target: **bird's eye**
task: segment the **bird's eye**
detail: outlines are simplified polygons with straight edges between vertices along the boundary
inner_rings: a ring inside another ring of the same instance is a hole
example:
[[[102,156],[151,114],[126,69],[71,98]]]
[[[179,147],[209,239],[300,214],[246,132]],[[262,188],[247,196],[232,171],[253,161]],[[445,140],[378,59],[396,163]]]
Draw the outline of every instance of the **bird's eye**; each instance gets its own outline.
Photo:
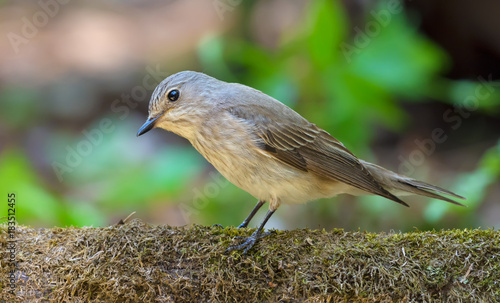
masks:
[[[168,96],[167,96],[170,101],[175,101],[179,98],[180,94],[179,90],[175,89],[173,90],[171,90],[168,94]]]

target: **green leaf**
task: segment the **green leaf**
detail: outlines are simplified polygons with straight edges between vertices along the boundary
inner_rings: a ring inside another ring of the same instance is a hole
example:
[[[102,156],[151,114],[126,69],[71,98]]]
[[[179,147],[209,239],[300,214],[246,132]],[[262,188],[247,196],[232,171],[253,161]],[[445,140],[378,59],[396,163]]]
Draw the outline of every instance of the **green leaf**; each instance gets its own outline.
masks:
[[[7,193],[15,193],[16,197],[16,220],[21,223],[26,222],[52,226],[55,224],[62,224],[61,218],[65,216],[61,201],[43,187],[24,153],[18,150],[12,149],[3,152],[0,157],[0,192],[3,197],[7,197]],[[6,214],[7,203],[0,203],[0,213]]]
[[[413,27],[409,25],[403,16],[397,15],[392,17],[391,21],[386,27],[382,27],[379,34],[376,36],[370,37],[366,47],[360,48],[358,54],[352,56],[352,63],[349,65],[353,72],[370,82],[386,89],[408,97],[417,97],[423,95],[425,88],[428,84],[439,72],[443,70],[443,63],[446,58],[441,50],[433,44],[419,35]]]
[[[345,37],[347,23],[344,10],[341,4],[336,0],[319,0],[313,2],[309,11],[308,19],[309,21],[309,36],[307,37],[308,49],[312,62],[317,69],[321,70],[327,67],[334,62],[338,60],[338,54],[337,50],[338,46]]]
[[[212,36],[208,36],[202,39],[197,49],[198,53],[198,57],[202,65],[207,72],[212,75],[218,77],[227,81],[235,79],[230,70],[224,58],[225,41],[223,37],[214,35]]]
[[[134,167],[128,167],[126,171],[121,171],[118,175],[113,177],[104,189],[101,200],[105,202],[107,207],[113,207],[113,205],[133,205],[139,203],[143,203],[152,202],[156,199],[164,199],[181,194],[189,183],[200,171],[203,167],[201,158],[194,149],[190,148],[164,148],[157,151],[154,156],[149,158],[147,162],[139,163]],[[115,189],[120,187],[120,191]]]
[[[463,196],[467,199],[464,203],[468,206],[468,210],[478,208],[484,200],[488,193],[488,187],[489,187],[500,179],[500,141],[496,146],[488,150],[483,156],[476,170],[463,174],[458,177],[452,190]],[[435,222],[441,219],[447,212],[452,210],[457,211],[464,211],[463,208],[457,209],[453,204],[445,203],[439,200],[433,199],[431,203],[426,207],[424,214],[426,220],[430,222]]]

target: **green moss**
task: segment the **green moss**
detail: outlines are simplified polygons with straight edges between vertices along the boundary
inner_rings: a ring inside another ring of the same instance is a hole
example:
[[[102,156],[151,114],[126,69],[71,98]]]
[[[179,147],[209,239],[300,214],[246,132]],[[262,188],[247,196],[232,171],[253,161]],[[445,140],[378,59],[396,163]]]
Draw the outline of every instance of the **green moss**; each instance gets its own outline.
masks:
[[[225,256],[224,249],[236,243],[235,236],[249,236],[254,229],[246,229],[194,226],[183,228],[164,226],[150,226],[135,219],[128,224],[103,228],[72,228],[35,229],[18,226],[16,257],[20,267],[17,273],[17,301],[30,301],[38,297],[56,301],[177,301],[195,302],[218,301],[222,302],[269,301],[343,302],[402,301],[478,301],[491,302],[500,300],[500,233],[492,230],[463,230],[378,234],[362,232],[311,230],[278,231],[275,235],[262,239],[246,256],[237,251]],[[2,282],[0,300],[11,301],[6,284]],[[6,225],[0,225],[0,242],[6,243]],[[1,276],[7,276],[6,256],[2,259]]]

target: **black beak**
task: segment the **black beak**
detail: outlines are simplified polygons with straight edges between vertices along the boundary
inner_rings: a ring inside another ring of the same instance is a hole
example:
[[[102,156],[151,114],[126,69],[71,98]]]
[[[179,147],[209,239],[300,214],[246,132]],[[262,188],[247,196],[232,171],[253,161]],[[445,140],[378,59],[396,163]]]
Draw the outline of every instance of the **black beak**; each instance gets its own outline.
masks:
[[[154,128],[156,120],[161,116],[159,116],[155,118],[151,118],[146,121],[139,130],[137,134],[137,136],[140,136],[146,133],[152,129]]]

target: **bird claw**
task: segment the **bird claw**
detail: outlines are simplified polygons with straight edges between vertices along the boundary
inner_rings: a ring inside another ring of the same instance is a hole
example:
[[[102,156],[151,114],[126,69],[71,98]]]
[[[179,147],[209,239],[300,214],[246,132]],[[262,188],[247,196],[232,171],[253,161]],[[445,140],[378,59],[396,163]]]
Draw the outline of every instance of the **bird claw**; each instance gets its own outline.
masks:
[[[234,238],[237,239],[245,239],[245,240],[242,244],[230,247],[225,250],[225,254],[235,250],[242,250],[243,248],[243,253],[245,256],[247,252],[255,245],[256,241],[260,239],[270,235],[270,234],[274,234],[277,232],[273,230],[264,233],[260,231],[259,233],[257,229],[251,236],[247,237],[238,236]]]

